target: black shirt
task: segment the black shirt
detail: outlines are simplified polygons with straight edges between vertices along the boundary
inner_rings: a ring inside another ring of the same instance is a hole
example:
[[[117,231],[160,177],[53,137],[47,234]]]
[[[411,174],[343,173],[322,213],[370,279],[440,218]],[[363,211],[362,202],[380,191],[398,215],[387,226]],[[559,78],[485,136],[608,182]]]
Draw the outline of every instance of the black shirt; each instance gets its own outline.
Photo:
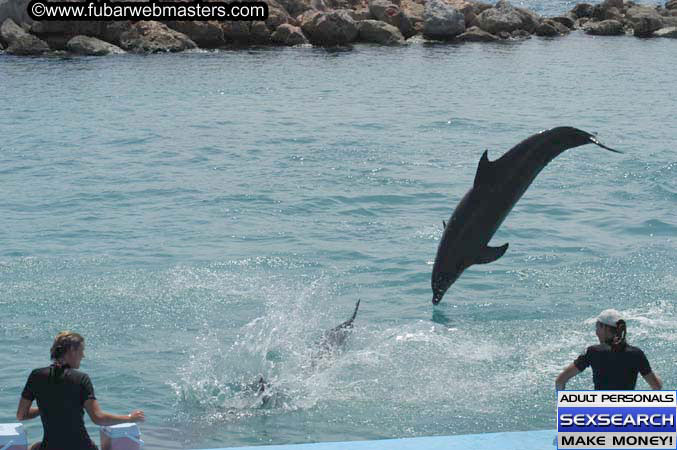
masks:
[[[28,400],[36,400],[43,425],[44,433],[41,449],[48,450],[85,450],[98,449],[91,440],[84,425],[84,401],[95,398],[92,382],[86,373],[67,367],[50,366],[33,370],[29,377],[21,396]]]
[[[587,366],[592,366],[595,390],[634,390],[638,372],[644,376],[652,372],[650,365],[643,351],[639,348],[627,345],[623,351],[614,352],[608,344],[599,344],[590,347],[573,362],[579,371],[583,371]]]

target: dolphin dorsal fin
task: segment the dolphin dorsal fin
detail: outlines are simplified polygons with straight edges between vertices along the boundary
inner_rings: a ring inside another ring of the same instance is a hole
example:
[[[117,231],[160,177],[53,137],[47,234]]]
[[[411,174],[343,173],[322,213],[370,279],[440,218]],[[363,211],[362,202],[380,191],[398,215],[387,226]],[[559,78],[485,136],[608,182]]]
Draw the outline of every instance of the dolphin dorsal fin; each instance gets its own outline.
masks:
[[[493,179],[494,165],[488,158],[488,150],[485,150],[479,162],[478,167],[474,181],[474,187],[477,188]]]
[[[352,323],[354,320],[357,314],[358,310],[361,300],[362,299],[358,299],[357,303],[356,304],[355,309],[352,316],[349,320]]]
[[[488,246],[484,247],[478,255],[473,264],[484,264],[493,262],[500,258],[507,251],[509,244],[507,243],[499,247],[492,247]]]

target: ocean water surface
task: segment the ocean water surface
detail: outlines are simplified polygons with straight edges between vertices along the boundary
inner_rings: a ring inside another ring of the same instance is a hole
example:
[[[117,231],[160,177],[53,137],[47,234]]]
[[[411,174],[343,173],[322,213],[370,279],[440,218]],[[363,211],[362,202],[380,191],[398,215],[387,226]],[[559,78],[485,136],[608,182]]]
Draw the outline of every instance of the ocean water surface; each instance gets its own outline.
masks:
[[[286,48],[98,58],[20,58],[0,54],[0,334],[0,423],[13,421],[21,390],[31,369],[48,363],[50,342],[59,330],[72,329],[85,335],[87,347],[82,369],[90,374],[103,409],[117,414],[141,407],[148,418],[141,428],[148,448],[174,449],[546,429],[555,427],[554,377],[588,345],[595,343],[593,318],[603,309],[616,307],[628,317],[629,342],[642,347],[667,390],[677,388],[677,322],[677,134],[673,93],[676,41],[593,37],[576,32],[566,38],[492,44],[449,45],[416,43],[400,48],[358,46],[346,51]],[[590,145],[565,152],[542,172],[493,238],[494,246],[510,242],[509,251],[495,263],[469,268],[434,310],[431,304],[430,274],[443,223],[472,183],[483,150],[493,160],[533,132],[568,124],[596,133],[601,141],[624,152],[621,156]],[[363,301],[345,349],[330,355],[318,353],[321,334],[349,317],[358,298]],[[252,388],[260,375],[270,382],[271,401],[263,403]],[[593,388],[588,370],[571,381],[570,388]],[[40,420],[25,422],[31,441],[42,437]],[[98,429],[87,419],[89,432],[98,441]]]

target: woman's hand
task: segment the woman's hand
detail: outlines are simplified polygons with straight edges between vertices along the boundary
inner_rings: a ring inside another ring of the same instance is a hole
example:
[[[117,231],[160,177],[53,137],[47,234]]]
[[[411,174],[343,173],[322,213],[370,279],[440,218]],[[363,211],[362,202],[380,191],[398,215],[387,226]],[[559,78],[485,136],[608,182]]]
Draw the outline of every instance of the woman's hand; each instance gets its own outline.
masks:
[[[141,410],[135,410],[129,414],[130,421],[136,423],[145,421],[145,415],[143,411]]]

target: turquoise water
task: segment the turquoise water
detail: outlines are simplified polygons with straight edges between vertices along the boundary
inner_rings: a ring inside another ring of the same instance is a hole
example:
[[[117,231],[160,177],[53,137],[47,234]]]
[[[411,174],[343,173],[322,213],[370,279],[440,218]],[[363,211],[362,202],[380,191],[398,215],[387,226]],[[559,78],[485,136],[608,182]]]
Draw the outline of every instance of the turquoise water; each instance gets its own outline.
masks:
[[[148,417],[141,430],[149,448],[188,448],[546,429],[554,427],[554,376],[595,338],[592,319],[601,309],[616,307],[629,318],[629,341],[643,348],[667,389],[676,389],[677,160],[674,93],[675,41],[592,37],[576,33],[564,39],[539,39],[503,44],[433,45],[418,43],[402,48],[357,46],[351,51],[281,49],[104,58],[34,59],[0,55],[0,254],[0,422],[13,421],[20,391],[31,368],[46,364],[53,335],[64,328],[79,331],[88,341],[82,368],[90,374],[103,409],[122,414],[141,407]],[[470,185],[484,148],[492,160],[535,131],[568,124],[597,133],[603,143],[626,152],[619,156],[590,145],[563,153],[541,173],[495,236],[494,245],[511,244],[499,261],[467,270],[435,310],[431,306],[430,275],[442,225]],[[353,334],[342,353],[317,356],[321,333],[348,318],[358,297],[363,300]],[[263,406],[249,386],[262,373],[270,382],[273,401]],[[588,371],[571,381],[570,388],[592,388]],[[32,441],[42,436],[39,421],[26,422]]]

